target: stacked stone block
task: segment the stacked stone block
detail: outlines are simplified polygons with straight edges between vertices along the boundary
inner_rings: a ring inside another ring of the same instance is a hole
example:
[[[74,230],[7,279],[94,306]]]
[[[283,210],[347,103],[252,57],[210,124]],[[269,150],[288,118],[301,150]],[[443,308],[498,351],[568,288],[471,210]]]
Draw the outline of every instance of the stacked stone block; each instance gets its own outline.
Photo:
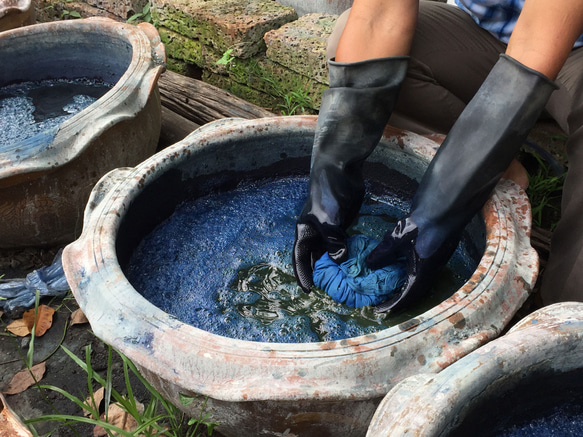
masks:
[[[325,60],[326,41],[336,19],[336,15],[310,14],[298,18],[294,9],[271,0],[152,0],[152,16],[167,50],[169,69],[188,75],[189,66],[196,65],[203,71],[202,80],[227,90],[238,96],[258,105],[283,113],[298,112],[314,113],[319,107],[322,92],[327,86],[327,68]]]
[[[134,14],[140,12],[149,1],[152,20],[166,46],[168,69],[189,76],[200,78],[207,82],[225,89],[246,100],[279,113],[316,113],[320,105],[322,92],[329,86],[325,54],[326,42],[336,20],[336,15],[320,13],[307,14],[300,17],[292,7],[283,5],[273,0],[37,0],[38,21],[48,21],[94,16],[104,16],[124,22]]]

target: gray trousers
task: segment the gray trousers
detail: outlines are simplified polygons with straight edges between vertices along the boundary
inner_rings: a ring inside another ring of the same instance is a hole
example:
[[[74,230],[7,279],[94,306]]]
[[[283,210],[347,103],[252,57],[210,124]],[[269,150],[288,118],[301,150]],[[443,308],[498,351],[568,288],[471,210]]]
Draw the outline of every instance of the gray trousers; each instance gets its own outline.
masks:
[[[469,15],[454,6],[439,2],[421,0],[416,31],[412,45],[410,66],[389,124],[423,134],[434,133],[447,133],[506,48],[505,44],[477,25]],[[556,81],[560,88],[552,94],[545,110],[567,134],[568,173],[563,189],[561,220],[553,234],[550,255],[543,277],[541,295],[544,305],[562,301],[583,301],[583,81],[583,47],[572,51]],[[328,58],[333,57],[349,11],[345,11],[339,18],[328,43]]]

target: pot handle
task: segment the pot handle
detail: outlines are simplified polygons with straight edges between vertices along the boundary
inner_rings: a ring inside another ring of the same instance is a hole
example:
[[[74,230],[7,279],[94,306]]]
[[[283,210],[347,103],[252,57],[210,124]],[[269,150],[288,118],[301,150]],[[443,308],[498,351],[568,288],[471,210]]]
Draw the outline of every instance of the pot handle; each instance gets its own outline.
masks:
[[[107,194],[115,188],[119,183],[127,178],[135,169],[130,167],[119,167],[121,168],[116,168],[110,171],[100,178],[92,190],[89,197],[84,213],[83,222],[85,227],[89,223],[93,214]]]
[[[157,30],[152,24],[145,22],[141,22],[136,26],[150,39],[152,60],[156,65],[161,66],[165,69],[166,61],[166,52],[165,47]]]

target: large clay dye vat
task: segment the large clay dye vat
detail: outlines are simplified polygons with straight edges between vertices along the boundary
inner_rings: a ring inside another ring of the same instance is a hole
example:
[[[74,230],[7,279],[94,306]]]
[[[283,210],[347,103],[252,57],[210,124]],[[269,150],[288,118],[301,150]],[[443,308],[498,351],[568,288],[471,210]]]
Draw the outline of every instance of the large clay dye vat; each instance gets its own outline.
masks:
[[[501,181],[484,210],[487,238],[485,252],[475,273],[465,285],[441,304],[398,325],[375,334],[330,342],[291,344],[242,341],[211,334],[181,322],[148,302],[130,285],[122,270],[139,241],[159,223],[170,215],[181,200],[208,186],[209,175],[218,175],[221,182],[236,180],[240,172],[248,171],[266,175],[293,169],[307,174],[316,117],[303,116],[253,120],[226,120],[202,128],[134,168],[118,169],[105,176],[94,189],[85,213],[85,226],[80,239],[66,247],[63,257],[65,272],[74,294],[98,336],[130,357],[154,386],[165,396],[189,414],[196,415],[204,398],[208,396],[207,410],[219,424],[218,430],[228,436],[288,435],[317,436],[360,436],[365,434],[370,420],[379,402],[396,383],[413,374],[441,371],[460,358],[498,335],[527,297],[537,275],[538,257],[529,244],[530,208],[524,192],[511,182]],[[418,180],[435,152],[436,144],[425,138],[398,130],[390,130],[369,159],[369,166],[394,168]],[[180,404],[179,395],[203,395],[187,407]]]
[[[521,422],[530,423],[540,415],[546,415],[554,406],[571,402],[576,403],[580,410],[583,399],[583,304],[570,302],[551,305],[533,313],[522,320],[506,334],[466,356],[437,375],[423,374],[410,377],[400,383],[385,397],[373,419],[367,437],[381,436],[487,436],[500,435],[501,431]],[[559,435],[576,435],[557,431]]]
[[[24,25],[30,25],[35,23],[35,6],[31,0],[0,0],[0,32],[18,27]]]
[[[146,23],[135,26],[101,18],[83,19],[32,25],[0,33],[0,88],[13,83],[51,79],[95,78],[114,85],[109,91],[92,104],[61,124],[56,135],[52,132],[37,141],[35,136],[25,141],[35,146],[26,149],[14,144],[0,148],[0,248],[51,245],[67,243],[75,239],[81,232],[83,211],[92,188],[99,178],[113,168],[138,164],[156,151],[161,124],[161,108],[157,79],[164,68],[165,56],[164,48],[154,27]]]

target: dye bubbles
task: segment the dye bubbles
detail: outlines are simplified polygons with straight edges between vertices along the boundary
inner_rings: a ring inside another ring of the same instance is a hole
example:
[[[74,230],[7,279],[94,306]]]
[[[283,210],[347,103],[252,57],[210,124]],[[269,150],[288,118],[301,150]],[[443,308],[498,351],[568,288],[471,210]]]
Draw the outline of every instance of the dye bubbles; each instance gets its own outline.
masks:
[[[132,255],[125,273],[133,287],[153,304],[184,322],[214,334],[251,341],[293,343],[339,340],[376,332],[396,323],[384,314],[375,314],[371,307],[356,309],[335,302],[320,289],[305,295],[298,286],[293,273],[291,255],[296,221],[308,193],[308,177],[285,178],[242,182],[236,190],[209,195],[178,205],[174,214],[143,239]],[[389,193],[382,196],[366,196],[358,222],[349,233],[361,233],[380,240],[409,207],[409,202]],[[455,266],[442,275],[426,304],[431,306],[449,296],[463,284],[475,269],[477,262],[468,256],[461,245],[450,264]]]
[[[562,437],[579,436],[583,434],[583,406],[579,404],[574,404],[566,403],[562,405],[554,407],[547,415],[519,424],[511,426],[500,432],[495,434],[496,437]]]
[[[54,130],[65,121],[87,107],[111,89],[112,85],[98,81],[81,78],[79,79],[71,79],[47,80],[14,84],[0,88],[0,152],[6,152],[14,145],[44,132]],[[22,143],[17,146],[22,149]]]

